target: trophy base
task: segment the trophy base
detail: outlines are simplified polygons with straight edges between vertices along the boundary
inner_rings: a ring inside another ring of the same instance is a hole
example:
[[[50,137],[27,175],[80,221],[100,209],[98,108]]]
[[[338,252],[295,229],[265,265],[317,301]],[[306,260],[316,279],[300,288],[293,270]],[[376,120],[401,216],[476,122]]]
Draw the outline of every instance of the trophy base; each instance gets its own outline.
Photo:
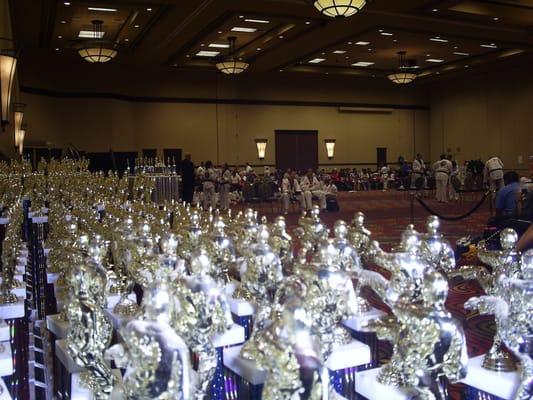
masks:
[[[12,293],[8,292],[9,293],[4,293],[0,294],[0,304],[13,304],[18,302],[18,299],[16,295]]]
[[[360,296],[356,296],[356,303],[357,313],[354,315],[361,315],[370,311],[371,307],[367,300]]]
[[[138,305],[132,301],[126,298],[125,301],[121,301],[114,306],[113,311],[114,313],[120,316],[131,316],[137,313],[138,309]]]
[[[121,284],[120,282],[116,282],[112,284],[111,284],[109,288],[109,293],[113,295],[121,295],[126,293],[127,289],[127,285]]]
[[[498,372],[509,372],[516,371],[516,365],[513,359],[510,355],[500,348],[495,352],[486,354],[483,360],[482,367],[488,370]]]

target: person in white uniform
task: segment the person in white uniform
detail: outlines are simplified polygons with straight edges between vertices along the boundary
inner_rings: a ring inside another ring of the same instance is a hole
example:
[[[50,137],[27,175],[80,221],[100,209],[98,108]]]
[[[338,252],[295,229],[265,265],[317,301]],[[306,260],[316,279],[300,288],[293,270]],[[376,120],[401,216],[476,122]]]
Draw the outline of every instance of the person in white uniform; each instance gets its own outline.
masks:
[[[457,163],[456,161],[452,161],[452,169],[450,174],[449,187],[449,196],[450,200],[451,200],[459,201],[459,197],[455,184],[456,186],[459,182],[460,184],[459,177],[459,172],[458,168]]]
[[[223,210],[228,210],[230,205],[230,190],[231,186],[232,176],[231,172],[227,164],[225,164],[222,170],[219,180],[219,187],[220,209]]]
[[[426,167],[424,162],[420,153],[417,153],[416,157],[412,164],[411,183],[410,190],[416,189],[416,181],[421,178],[424,178],[425,174]]]
[[[295,198],[299,199],[302,209],[306,208],[305,207],[301,190],[298,180],[296,178],[296,172],[292,171],[282,179],[281,198],[283,206],[283,210],[284,214],[288,214],[289,206],[291,198]]]
[[[312,202],[313,197],[317,198],[321,209],[324,210],[326,209],[326,201],[325,194],[323,190],[321,190],[321,185],[318,179],[314,174],[312,169],[308,169],[307,174],[300,179],[300,185],[302,192],[304,207],[307,210],[311,210],[313,205]]]
[[[379,171],[382,183],[383,189],[382,189],[384,192],[387,191],[388,187],[390,170],[388,166],[385,163],[380,169]]]
[[[503,169],[504,165],[500,158],[495,156],[488,159],[485,164],[484,173],[484,183],[489,186],[495,197],[495,192],[504,186],[504,181],[503,179],[504,173]]]
[[[450,176],[452,169],[452,162],[446,159],[445,155],[441,155],[439,160],[433,164],[433,170],[435,171],[436,189],[436,200],[440,202],[447,202],[447,188],[449,181]]]
[[[203,205],[206,210],[210,207],[216,207],[216,202],[215,184],[217,181],[217,177],[211,161],[207,161],[205,167],[205,171],[203,175]]]

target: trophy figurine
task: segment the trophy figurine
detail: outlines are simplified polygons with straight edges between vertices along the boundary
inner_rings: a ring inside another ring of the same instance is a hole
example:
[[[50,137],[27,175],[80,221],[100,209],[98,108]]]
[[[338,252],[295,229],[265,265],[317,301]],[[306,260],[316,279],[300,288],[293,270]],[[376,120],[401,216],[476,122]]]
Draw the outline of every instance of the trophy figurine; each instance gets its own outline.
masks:
[[[394,345],[393,354],[389,363],[384,366],[378,376],[378,381],[383,384],[407,388],[417,392],[417,398],[424,400],[445,400],[447,397],[441,383],[441,378],[446,377],[452,382],[456,382],[465,377],[468,359],[464,334],[460,326],[445,308],[445,302],[448,291],[448,284],[443,274],[435,270],[428,269],[425,273],[419,302],[413,303],[401,302],[394,305],[392,309],[395,318],[387,317],[370,322],[369,327],[375,330],[380,339],[391,341]]]
[[[198,375],[198,383],[194,392],[194,399],[201,400],[207,398],[209,394],[209,387],[214,376],[217,364],[218,354],[211,340],[212,336],[224,333],[233,323],[229,306],[224,292],[211,277],[197,275],[181,279],[177,283],[176,289],[180,305],[180,310],[175,310],[172,321],[174,328],[187,344],[189,348],[199,356]]]
[[[295,399],[322,400],[328,399],[328,385],[327,370],[322,364],[320,346],[311,331],[312,322],[304,306],[302,298],[294,297],[288,299],[283,309],[281,316],[266,328],[257,332],[243,347],[240,354],[243,358],[255,361],[258,368],[267,372],[266,380],[263,386],[262,399],[267,400]]]
[[[142,306],[142,314],[129,322],[120,332],[125,344],[118,344],[111,347],[106,353],[108,357],[113,359],[118,366],[126,369],[123,381],[123,391],[127,399],[164,399],[191,400],[191,371],[189,351],[185,343],[171,325],[171,319],[179,305],[169,285],[166,281],[156,279],[144,291]]]
[[[424,256],[427,257],[429,262],[436,267],[436,269],[446,274],[455,269],[455,257],[453,249],[448,241],[444,239],[442,235],[438,231],[440,224],[438,217],[434,216],[428,217],[426,225],[427,229],[427,233],[423,235],[421,249]]]
[[[516,245],[518,238],[516,233],[513,229],[505,228],[500,234],[500,241],[502,250],[487,250],[483,240],[478,245],[478,259],[492,267],[492,274],[484,266],[464,266],[459,268],[448,274],[449,278],[460,276],[466,279],[473,279],[477,280],[487,295],[499,297],[502,289],[500,283],[503,278],[516,278],[520,277],[521,265],[520,256],[516,250]],[[485,355],[482,366],[487,369],[499,372],[507,372],[516,370],[515,364],[512,358],[505,350],[502,346],[502,342],[501,335],[499,330],[498,315],[496,315],[496,330],[493,341],[493,345]],[[475,308],[474,300],[466,305],[471,309]]]
[[[367,252],[369,246],[371,242],[371,232],[364,226],[365,216],[362,212],[356,212],[349,228],[348,238],[350,242],[354,247],[359,255],[364,260],[366,260]]]
[[[104,400],[109,398],[113,387],[114,379],[110,368],[104,360],[104,352],[110,344],[112,336],[112,323],[104,312],[105,302],[106,274],[103,268],[94,264],[83,263],[75,266],[71,283],[71,289],[73,297],[68,312],[69,329],[67,337],[67,350],[69,354],[78,365],[87,369],[79,375],[82,384],[93,391],[97,400]]]

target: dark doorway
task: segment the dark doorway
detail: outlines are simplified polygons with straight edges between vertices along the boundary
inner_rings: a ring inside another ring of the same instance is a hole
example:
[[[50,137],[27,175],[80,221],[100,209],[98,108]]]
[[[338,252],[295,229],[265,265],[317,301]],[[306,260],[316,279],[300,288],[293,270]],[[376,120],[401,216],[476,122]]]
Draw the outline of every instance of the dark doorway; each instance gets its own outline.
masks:
[[[387,164],[387,148],[384,148],[380,147],[376,149],[377,151],[377,163],[378,167],[382,166]]]
[[[303,171],[309,168],[318,169],[318,131],[309,131],[275,130],[275,137],[276,163],[276,168],[283,170],[290,168],[299,171]]]

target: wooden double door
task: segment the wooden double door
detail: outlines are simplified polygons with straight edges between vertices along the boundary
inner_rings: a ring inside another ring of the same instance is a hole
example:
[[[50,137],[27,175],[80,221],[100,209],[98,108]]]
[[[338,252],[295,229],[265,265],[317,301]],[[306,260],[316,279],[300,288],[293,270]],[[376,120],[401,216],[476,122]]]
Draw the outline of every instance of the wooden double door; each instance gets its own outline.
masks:
[[[318,169],[318,131],[282,130],[275,130],[276,168],[284,170],[290,168],[299,171],[304,171],[309,168]]]

